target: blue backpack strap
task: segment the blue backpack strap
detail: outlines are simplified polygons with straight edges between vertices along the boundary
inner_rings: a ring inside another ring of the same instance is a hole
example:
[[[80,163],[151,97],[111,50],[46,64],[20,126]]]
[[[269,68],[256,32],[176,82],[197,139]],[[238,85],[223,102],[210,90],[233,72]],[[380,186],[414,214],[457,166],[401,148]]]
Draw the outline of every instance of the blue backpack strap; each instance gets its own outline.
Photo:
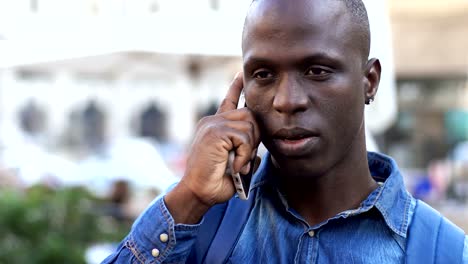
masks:
[[[216,205],[211,208],[204,216],[203,222],[199,228],[197,238],[195,243],[187,260],[187,263],[203,263],[203,261],[214,237],[222,220],[227,207],[228,202]]]
[[[422,201],[417,200],[416,206],[412,221],[409,229],[406,253],[406,263],[410,264],[423,263],[427,264],[436,263],[461,263],[463,253],[465,236],[463,231],[445,218],[438,212]]]
[[[204,263],[213,264],[226,263],[232,252],[244,228],[256,199],[255,191],[251,191],[248,200],[246,201],[236,198],[231,199],[228,204],[223,220],[217,231],[215,236],[207,253]]]
[[[464,231],[444,217],[443,217],[439,232],[439,237],[437,247],[436,263],[462,263],[463,259],[463,255],[464,247],[465,236]]]
[[[203,222],[198,231],[198,235],[191,252],[186,263],[223,263],[227,261],[244,227],[254,203],[255,199],[254,191],[251,191],[247,202],[234,197],[228,202],[213,206],[204,216]]]

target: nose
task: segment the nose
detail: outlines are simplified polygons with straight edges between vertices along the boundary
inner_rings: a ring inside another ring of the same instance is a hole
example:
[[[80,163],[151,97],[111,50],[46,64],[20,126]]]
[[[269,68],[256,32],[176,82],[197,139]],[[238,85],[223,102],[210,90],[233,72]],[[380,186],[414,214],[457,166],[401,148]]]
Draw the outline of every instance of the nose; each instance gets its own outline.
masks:
[[[273,108],[277,111],[281,113],[290,114],[294,114],[300,112],[306,111],[307,109],[309,99],[306,92],[304,87],[300,84],[296,77],[291,74],[286,74],[280,79],[273,102]]]

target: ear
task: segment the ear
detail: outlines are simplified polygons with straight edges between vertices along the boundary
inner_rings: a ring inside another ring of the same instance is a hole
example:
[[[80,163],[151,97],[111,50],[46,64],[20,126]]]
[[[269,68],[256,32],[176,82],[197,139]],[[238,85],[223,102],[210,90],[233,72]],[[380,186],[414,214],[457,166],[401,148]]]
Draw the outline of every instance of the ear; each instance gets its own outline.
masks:
[[[375,58],[371,58],[367,63],[365,68],[364,77],[364,93],[365,103],[368,104],[373,101],[375,96],[377,92],[380,81],[381,73],[381,65],[379,60]]]

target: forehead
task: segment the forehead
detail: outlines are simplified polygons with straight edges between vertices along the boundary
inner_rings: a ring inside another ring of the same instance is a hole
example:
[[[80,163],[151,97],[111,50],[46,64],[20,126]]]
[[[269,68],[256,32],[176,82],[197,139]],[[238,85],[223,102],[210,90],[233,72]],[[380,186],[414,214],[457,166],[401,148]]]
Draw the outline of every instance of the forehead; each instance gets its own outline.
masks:
[[[332,0],[296,0],[292,1],[280,0],[266,1],[260,0],[253,3],[246,20],[243,38],[243,49],[244,61],[251,56],[270,57],[287,57],[292,59],[295,55],[301,56],[305,53],[313,53],[328,54],[334,57],[348,57],[354,53],[360,53],[353,35],[354,35],[351,16],[348,14],[346,6],[340,1]]]

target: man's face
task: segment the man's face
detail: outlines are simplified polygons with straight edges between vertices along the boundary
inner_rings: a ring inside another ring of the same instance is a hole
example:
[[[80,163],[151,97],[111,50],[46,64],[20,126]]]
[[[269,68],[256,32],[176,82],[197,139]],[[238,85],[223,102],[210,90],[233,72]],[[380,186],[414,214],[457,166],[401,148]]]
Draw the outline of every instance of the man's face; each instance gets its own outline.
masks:
[[[244,78],[244,89],[247,106],[254,112],[262,132],[262,141],[271,153],[275,163],[293,174],[322,174],[342,160],[355,146],[355,142],[363,134],[363,110],[365,99],[364,83],[365,79],[362,49],[354,31],[350,17],[344,4],[338,1],[321,1],[300,0],[298,1],[261,1],[254,3],[246,23],[243,40]]]

